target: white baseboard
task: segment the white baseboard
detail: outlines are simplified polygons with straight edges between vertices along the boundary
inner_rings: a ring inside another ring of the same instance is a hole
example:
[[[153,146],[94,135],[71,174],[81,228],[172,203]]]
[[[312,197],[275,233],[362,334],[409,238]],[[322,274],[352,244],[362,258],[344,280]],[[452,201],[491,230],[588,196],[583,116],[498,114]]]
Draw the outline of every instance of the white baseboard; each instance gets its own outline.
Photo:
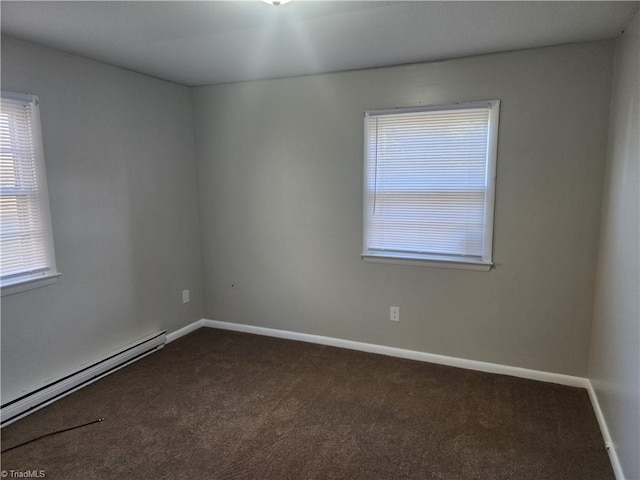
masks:
[[[202,327],[203,327],[203,320],[201,319],[190,324],[166,335],[166,342],[169,343],[174,341]]]
[[[619,461],[594,389],[589,379],[585,378],[498,364],[465,359],[386,346],[328,337],[227,322],[203,319],[202,326],[300,341],[355,350],[414,360],[462,368],[490,373],[500,374],[557,384],[574,387],[585,388],[589,395],[608,453],[617,480],[624,480],[624,474]]]
[[[166,335],[166,344],[171,342],[202,327],[215,328],[299,341],[360,351],[484,372],[499,374],[587,389],[602,433],[617,480],[624,480],[624,476],[594,389],[589,379],[585,378],[466,359],[342,339],[235,323],[201,319],[171,333]],[[162,340],[158,340],[151,351],[147,351],[141,355],[136,355],[149,347],[136,347],[129,352],[134,359],[121,361],[110,359],[99,366],[88,369],[74,377],[42,390],[19,402],[24,405],[12,405],[2,409],[1,416],[5,426],[113,372],[154,351],[165,343],[164,331]]]
[[[309,334],[274,329],[234,323],[203,319],[202,326],[207,327],[255,334],[343,348],[443,365],[490,373],[500,374],[575,387],[588,388],[588,379],[580,377],[566,375],[492,363],[465,359],[380,345]]]
[[[612,440],[609,431],[605,418],[602,411],[594,388],[590,380],[587,380],[587,390],[596,416],[609,456],[614,472],[615,476],[617,480],[625,480],[624,474],[620,463]]]

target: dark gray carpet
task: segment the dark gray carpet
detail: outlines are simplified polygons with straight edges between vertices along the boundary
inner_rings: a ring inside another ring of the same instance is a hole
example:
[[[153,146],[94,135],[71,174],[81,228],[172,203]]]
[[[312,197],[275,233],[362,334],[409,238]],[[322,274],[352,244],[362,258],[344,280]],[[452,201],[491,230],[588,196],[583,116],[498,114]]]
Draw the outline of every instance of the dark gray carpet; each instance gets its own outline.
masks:
[[[46,479],[429,479],[606,480],[614,477],[586,390],[297,342],[203,328],[149,356],[1,430],[3,449],[49,432],[104,417],[104,422],[46,438],[1,455],[3,470],[45,470]]]

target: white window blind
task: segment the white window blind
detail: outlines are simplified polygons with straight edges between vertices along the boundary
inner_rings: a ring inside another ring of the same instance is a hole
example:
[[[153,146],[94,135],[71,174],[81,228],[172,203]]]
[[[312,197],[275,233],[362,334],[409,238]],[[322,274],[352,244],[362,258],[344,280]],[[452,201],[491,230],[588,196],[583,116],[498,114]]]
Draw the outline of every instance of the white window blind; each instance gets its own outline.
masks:
[[[0,283],[4,286],[35,280],[55,274],[55,269],[44,164],[42,152],[38,105],[38,100],[35,96],[2,92],[0,108],[0,264]]]
[[[385,111],[367,112],[365,119],[365,226],[363,256],[442,261],[491,265],[495,163],[499,101],[449,106]]]

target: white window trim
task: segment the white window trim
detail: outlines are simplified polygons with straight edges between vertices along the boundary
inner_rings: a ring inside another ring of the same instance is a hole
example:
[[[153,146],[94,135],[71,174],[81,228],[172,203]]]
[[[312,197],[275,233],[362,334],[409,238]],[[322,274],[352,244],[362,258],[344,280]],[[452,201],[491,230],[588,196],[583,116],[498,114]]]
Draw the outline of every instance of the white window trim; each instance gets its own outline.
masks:
[[[0,97],[20,102],[33,103],[33,123],[32,127],[33,135],[32,139],[35,153],[41,205],[42,219],[45,237],[49,270],[31,274],[26,274],[19,277],[7,279],[0,284],[1,297],[3,297],[49,285],[56,281],[61,275],[57,270],[54,248],[47,181],[44,156],[38,97],[32,94],[1,91]]]
[[[427,267],[461,269],[465,270],[488,271],[493,268],[493,244],[495,197],[497,170],[497,155],[499,120],[500,100],[484,101],[379,110],[365,112],[364,137],[364,145],[363,216],[363,252],[360,257],[367,262]],[[393,254],[368,251],[367,241],[369,219],[368,202],[368,175],[369,143],[368,134],[370,117],[378,115],[474,108],[489,107],[489,121],[488,140],[485,205],[483,254],[481,261],[469,260],[459,257],[451,257],[428,254]]]
[[[19,282],[11,283],[7,283],[2,286],[1,293],[2,297],[8,296],[53,284],[62,274],[58,272],[54,273],[49,272],[46,274],[31,278],[22,278]]]

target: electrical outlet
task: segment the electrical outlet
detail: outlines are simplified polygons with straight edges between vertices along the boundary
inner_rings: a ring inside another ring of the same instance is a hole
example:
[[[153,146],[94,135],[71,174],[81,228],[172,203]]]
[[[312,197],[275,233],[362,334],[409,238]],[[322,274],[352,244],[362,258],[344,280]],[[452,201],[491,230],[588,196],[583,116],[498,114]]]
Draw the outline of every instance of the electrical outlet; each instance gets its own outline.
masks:
[[[390,309],[390,321],[395,322],[399,322],[400,320],[400,307],[395,306],[391,306]]]
[[[188,288],[187,290],[182,290],[182,299],[184,305],[190,301],[190,296]]]

